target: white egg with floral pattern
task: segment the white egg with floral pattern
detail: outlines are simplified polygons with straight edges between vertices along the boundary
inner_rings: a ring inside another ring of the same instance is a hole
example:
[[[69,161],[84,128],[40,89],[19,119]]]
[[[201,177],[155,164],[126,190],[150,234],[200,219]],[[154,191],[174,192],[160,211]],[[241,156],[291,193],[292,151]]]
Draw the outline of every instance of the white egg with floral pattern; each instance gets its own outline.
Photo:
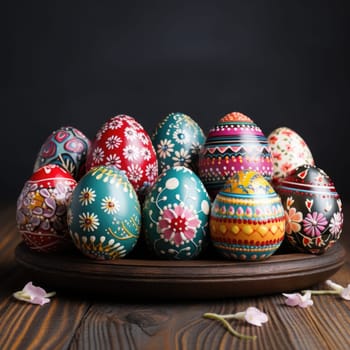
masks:
[[[152,252],[160,258],[178,260],[188,260],[198,257],[203,251],[207,245],[208,241],[208,224],[210,209],[210,198],[203,184],[196,174],[188,168],[183,166],[175,166],[175,167],[165,170],[159,177],[146,196],[142,211],[142,215],[143,229],[147,245]]]

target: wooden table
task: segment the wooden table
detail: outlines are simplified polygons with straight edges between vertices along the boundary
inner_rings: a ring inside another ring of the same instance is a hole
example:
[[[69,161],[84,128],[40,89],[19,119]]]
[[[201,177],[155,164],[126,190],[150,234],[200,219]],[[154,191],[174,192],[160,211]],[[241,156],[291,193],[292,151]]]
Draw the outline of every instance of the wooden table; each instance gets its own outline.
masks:
[[[0,206],[0,278],[0,349],[85,349],[208,349],[350,349],[350,301],[345,301],[334,295],[314,296],[314,306],[306,309],[288,307],[284,305],[284,297],[280,294],[265,296],[205,301],[182,301],[142,302],[138,300],[126,302],[113,297],[76,295],[60,292],[48,304],[41,306],[20,302],[12,297],[12,293],[23,288],[28,281],[28,276],[25,270],[16,262],[14,252],[21,239],[15,227],[15,206]],[[249,306],[255,306],[269,315],[269,321],[261,327],[255,327],[242,322],[232,322],[233,327],[244,334],[257,335],[257,340],[242,340],[232,336],[217,322],[202,317],[205,312],[232,313],[245,310]],[[347,252],[346,263],[330,278],[343,286],[350,283],[350,245],[349,226],[346,220],[340,242]],[[345,219],[350,216],[350,206],[344,206]],[[321,283],[313,289],[326,289],[325,283]]]

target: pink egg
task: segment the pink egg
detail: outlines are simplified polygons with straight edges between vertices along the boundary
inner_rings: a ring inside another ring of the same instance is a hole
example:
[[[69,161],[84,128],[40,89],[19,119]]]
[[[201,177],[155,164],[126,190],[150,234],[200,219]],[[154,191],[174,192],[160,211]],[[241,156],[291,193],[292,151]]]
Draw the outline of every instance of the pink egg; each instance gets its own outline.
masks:
[[[150,137],[141,124],[138,123],[133,117],[125,115],[118,115],[111,118],[103,124],[97,133],[87,160],[87,171],[93,167],[102,165],[113,166],[124,171],[131,184],[139,195],[145,193],[154,183],[158,175],[158,166],[156,154],[151,141]]]

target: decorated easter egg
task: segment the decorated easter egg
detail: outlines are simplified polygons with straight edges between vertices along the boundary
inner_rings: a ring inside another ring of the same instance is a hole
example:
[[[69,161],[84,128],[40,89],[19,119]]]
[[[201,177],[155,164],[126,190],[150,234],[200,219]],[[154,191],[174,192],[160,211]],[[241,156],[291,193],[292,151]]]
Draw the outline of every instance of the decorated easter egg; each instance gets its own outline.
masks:
[[[143,127],[132,117],[125,115],[118,115],[111,118],[98,130],[88,158],[87,165],[88,170],[93,167],[102,165],[113,166],[121,170],[125,171],[126,175],[138,194],[143,194],[155,181],[158,175],[157,157],[150,138],[148,134]]]
[[[188,167],[196,172],[198,167],[198,154],[205,141],[205,136],[200,126],[189,116],[183,113],[171,113],[164,118],[157,126],[151,138],[155,150],[157,154],[159,173],[174,166],[183,166]]]
[[[79,182],[72,194],[70,203],[68,207],[68,220],[69,231],[75,245],[82,253],[91,258],[102,260],[107,260],[121,258],[128,254],[133,248],[137,242],[140,233],[141,219],[141,210],[137,195],[133,187],[126,176],[125,173],[112,166],[96,166],[88,171]]]
[[[221,255],[229,259],[233,259],[249,261],[258,260],[264,260],[273,254],[279,247],[284,239],[285,231],[285,222],[283,206],[280,198],[268,181],[259,173],[254,171],[244,170],[236,172],[230,179],[229,177],[222,190],[220,190],[212,204],[210,218],[210,237],[214,246]]]
[[[203,251],[206,246],[208,239],[208,222],[210,210],[210,200],[207,192],[197,175],[190,169],[183,166],[176,166],[162,172],[157,181],[146,196],[142,212],[143,226],[146,242],[150,250],[159,257],[169,259],[177,259],[182,260],[195,258]]]
[[[272,179],[274,183],[280,179],[285,177],[291,173],[296,168],[302,165],[307,164],[314,165],[314,160],[311,152],[308,146],[302,137],[290,128],[285,127],[281,127],[274,130],[269,134],[268,138],[273,164],[273,172]]]
[[[279,181],[276,190],[280,195],[285,210],[286,222],[286,241],[293,247],[302,252],[307,252],[315,254],[322,254],[338,240],[341,234],[343,225],[343,216],[341,199],[335,188],[334,184],[330,177],[321,169],[315,166],[309,165],[303,165],[293,170],[292,173]]]
[[[199,175],[210,195],[214,199],[216,194],[222,189],[227,179],[237,172],[243,170],[252,170],[261,174],[269,181],[272,175],[272,162],[267,140],[260,128],[247,116],[238,112],[234,112],[226,115],[210,130],[205,143],[199,155]]]
[[[71,194],[77,183],[70,173],[58,165],[52,164],[48,164],[37,169],[26,182],[18,198],[16,214],[17,227],[26,245],[34,251],[43,252],[61,251],[68,247],[71,243],[67,223],[67,205]]]
[[[37,156],[34,166],[34,171],[40,167],[47,164],[55,164],[59,165],[68,171],[78,181],[81,176],[85,173],[85,165],[86,159],[91,143],[89,139],[80,131],[73,127],[68,126],[66,127],[62,127],[57,130],[53,131],[51,135],[46,140],[42,146]]]

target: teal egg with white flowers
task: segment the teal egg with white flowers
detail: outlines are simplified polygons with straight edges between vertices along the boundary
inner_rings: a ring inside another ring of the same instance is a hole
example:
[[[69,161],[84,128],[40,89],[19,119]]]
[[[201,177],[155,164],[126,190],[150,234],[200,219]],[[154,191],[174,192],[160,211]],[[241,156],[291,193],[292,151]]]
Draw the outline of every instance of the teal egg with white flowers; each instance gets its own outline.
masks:
[[[205,142],[206,138],[204,132],[196,121],[188,115],[184,113],[177,112],[175,113],[170,113],[158,124],[151,137],[152,143],[157,155],[158,167],[159,173],[174,166],[185,166],[196,172],[198,169],[198,165],[199,153]]]
[[[147,194],[145,198],[142,210],[142,216],[143,228],[146,244],[151,251],[158,257],[166,259],[188,260],[198,257],[207,245],[209,237],[208,228],[208,223],[210,211],[210,198],[203,184],[197,175],[190,169],[183,166],[176,166],[162,172],[155,183]]]
[[[70,235],[76,247],[85,255],[91,258],[101,260],[108,260],[122,258],[132,251],[137,242],[140,235],[141,221],[141,207],[136,192],[123,171],[118,170],[115,166],[99,166],[91,169],[81,178],[73,192],[68,207],[67,214],[67,218]]]

